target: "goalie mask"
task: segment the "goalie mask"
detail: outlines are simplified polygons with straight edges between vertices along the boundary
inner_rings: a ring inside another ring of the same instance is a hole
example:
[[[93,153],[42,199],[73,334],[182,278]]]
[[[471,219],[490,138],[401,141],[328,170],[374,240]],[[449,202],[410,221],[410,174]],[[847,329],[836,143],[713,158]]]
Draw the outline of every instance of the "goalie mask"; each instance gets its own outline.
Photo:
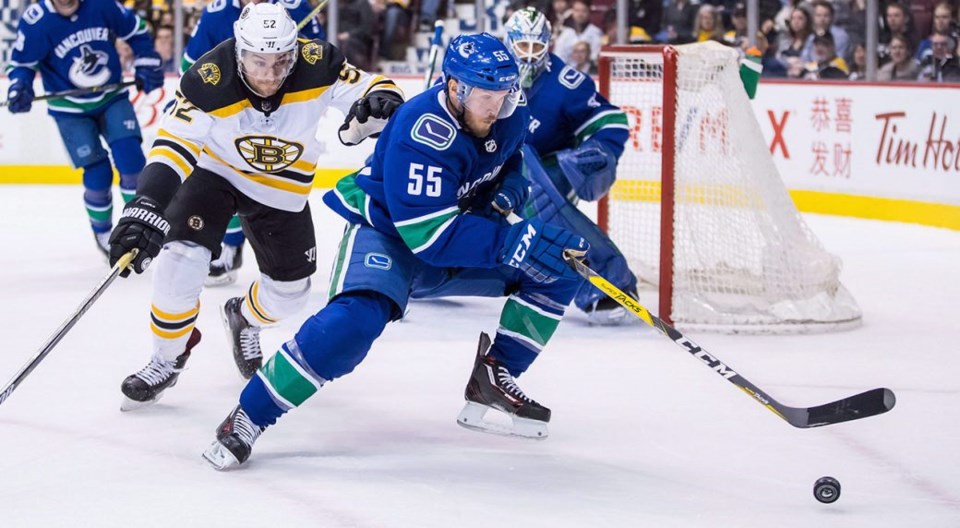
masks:
[[[506,49],[504,44],[491,35],[485,33],[477,35],[461,35],[451,40],[446,50],[442,67],[445,85],[449,79],[457,80],[456,98],[462,107],[483,117],[490,116],[500,120],[511,116],[519,103],[522,95],[518,82],[518,72],[516,62]]]
[[[544,14],[532,7],[528,7],[514,13],[505,24],[507,46],[517,60],[522,88],[530,88],[538,76],[546,69],[549,56],[548,51],[551,39],[551,26]]]
[[[298,45],[298,31],[286,8],[277,4],[267,3],[251,4],[244,7],[239,19],[234,24],[234,32],[239,75],[247,88],[257,95],[266,98],[275,95],[296,64]]]

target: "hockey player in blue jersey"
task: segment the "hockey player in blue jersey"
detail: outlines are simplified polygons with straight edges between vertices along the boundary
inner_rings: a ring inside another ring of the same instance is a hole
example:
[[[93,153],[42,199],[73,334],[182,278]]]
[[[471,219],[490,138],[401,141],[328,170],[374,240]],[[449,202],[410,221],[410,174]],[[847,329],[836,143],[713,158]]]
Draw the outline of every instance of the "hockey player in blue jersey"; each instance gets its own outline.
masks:
[[[510,226],[499,212],[522,207],[529,189],[522,171],[521,149],[528,119],[519,87],[517,64],[502,42],[489,34],[457,36],[449,43],[442,66],[444,81],[400,106],[381,134],[371,162],[358,173],[344,177],[323,200],[348,222],[331,278],[329,304],[309,319],[252,378],[241,394],[239,404],[219,427],[216,440],[203,455],[217,470],[244,463],[260,433],[287,411],[303,403],[326,382],[350,373],[363,359],[386,325],[402,316],[415,276],[426,273],[435,279],[435,290],[470,295],[507,297],[494,344],[482,333],[475,365],[465,392],[467,403],[457,420],[463,427],[535,438],[546,438],[550,410],[524,395],[514,379],[528,368],[552,336],[582,280],[564,261],[563,252],[569,249],[582,256],[589,247],[581,237],[533,218]],[[514,424],[509,428],[487,422],[482,418],[490,408],[504,412]]]
[[[19,21],[17,37],[7,69],[10,84],[7,99],[10,113],[30,112],[35,95],[33,85],[38,70],[47,93],[82,88],[93,88],[120,83],[122,70],[115,44],[117,38],[123,39],[134,51],[135,80],[138,89],[149,92],[163,85],[161,59],[154,50],[152,38],[143,20],[113,0],[44,0],[29,6]],[[87,94],[47,100],[48,112],[54,119],[73,165],[83,170],[84,201],[98,248],[106,255],[112,223],[112,193],[113,169],[107,152],[101,144],[101,136],[106,141],[120,177],[120,191],[125,201],[131,200],[136,190],[137,178],[145,163],[139,125],[125,87]]]
[[[264,0],[213,0],[205,8],[184,51],[180,66],[181,74],[187,71],[199,58],[222,42],[233,37],[233,24],[239,17],[244,6],[250,3],[259,3]],[[242,265],[243,247],[245,240],[239,216],[234,216],[231,220],[224,239],[220,257],[211,262],[210,271],[205,286],[216,286],[232,284],[236,281],[238,268]],[[310,16],[313,8],[307,0],[266,0],[280,5],[287,9],[293,20],[298,23]],[[314,16],[312,18],[299,32],[300,37],[307,39],[316,39],[325,40],[325,31]]]
[[[617,164],[629,135],[626,114],[598,93],[592,79],[562,62],[560,58],[548,52],[551,36],[550,23],[544,15],[531,6],[514,13],[505,25],[507,46],[516,58],[531,117],[526,143],[534,152],[525,159],[533,190],[526,213],[576,232],[585,237],[591,245],[590,265],[624,292],[636,292],[636,277],[629,269],[625,258],[608,237],[592,221],[576,208],[577,200],[596,201],[606,194],[615,181]],[[614,324],[631,320],[618,304],[589,283],[585,283],[574,299],[575,306],[586,312],[594,324]],[[551,185],[559,192],[546,192],[543,187]]]

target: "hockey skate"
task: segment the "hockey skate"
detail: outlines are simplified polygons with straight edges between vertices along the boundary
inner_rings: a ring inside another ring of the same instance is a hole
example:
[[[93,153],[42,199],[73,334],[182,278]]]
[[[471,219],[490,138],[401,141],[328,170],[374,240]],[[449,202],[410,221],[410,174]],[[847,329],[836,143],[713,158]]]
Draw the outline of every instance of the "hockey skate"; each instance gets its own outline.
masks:
[[[98,249],[109,261],[110,246],[109,241],[111,233],[109,231],[102,233],[98,233],[94,232],[95,241]]]
[[[239,296],[227,301],[221,308],[221,314],[228,340],[232,347],[234,360],[241,375],[244,379],[250,379],[261,366],[263,357],[260,345],[259,333],[262,328],[250,325],[241,313],[241,308],[244,298]]]
[[[457,419],[458,424],[468,429],[495,434],[517,436],[534,439],[545,439],[548,435],[547,424],[550,419],[551,411],[526,396],[516,384],[513,377],[506,368],[492,357],[486,355],[491,345],[489,335],[481,333],[475,365],[465,391],[466,404]],[[485,420],[485,415],[492,409],[502,412],[512,422],[512,426]]]
[[[223,286],[235,283],[237,279],[238,270],[242,265],[242,261],[243,245],[237,245],[223,244],[221,254],[219,258],[211,262],[208,274],[205,280],[205,286]]]
[[[167,361],[155,355],[151,359],[148,365],[135,374],[128,376],[121,385],[121,390],[125,398],[121,404],[121,411],[131,411],[157,402],[167,388],[174,386],[177,382],[179,375],[183,370],[192,350],[201,340],[201,334],[199,330],[194,328],[188,340],[184,352],[173,361]]]
[[[217,439],[201,456],[217,470],[226,470],[244,463],[250,456],[253,445],[265,428],[253,423],[242,408],[238,405],[217,428]]]

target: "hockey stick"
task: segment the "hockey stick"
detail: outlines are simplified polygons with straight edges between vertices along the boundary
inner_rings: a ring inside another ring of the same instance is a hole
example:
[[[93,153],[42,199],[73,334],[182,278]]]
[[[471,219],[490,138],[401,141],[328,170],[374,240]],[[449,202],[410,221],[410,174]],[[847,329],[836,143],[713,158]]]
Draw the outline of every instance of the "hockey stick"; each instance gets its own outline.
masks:
[[[436,62],[442,42],[442,36],[444,28],[443,21],[437,20],[435,23],[435,32],[431,44],[428,61],[428,66],[425,78],[425,89],[429,89],[432,85]]]
[[[0,392],[0,404],[2,404],[19,385],[39,364],[52,350],[124,269],[128,267],[139,252],[136,248],[121,257],[108,274],[82,302],[80,306],[57,330],[34,356],[14,377]]]
[[[85,95],[122,89],[135,84],[136,80],[132,80],[122,82],[87,88],[80,88],[50,93],[33,98],[33,101],[41,101],[60,98]],[[9,101],[0,102],[0,107],[8,107]]]
[[[325,6],[329,0],[320,0],[316,7],[302,20],[297,24],[297,30],[299,31],[303,29],[313,19],[314,19]]]
[[[886,388],[874,389],[822,405],[806,408],[786,406],[770,396],[721,361],[642,306],[639,302],[620,290],[573,255],[569,250],[565,250],[564,259],[582,276],[634,315],[673,341],[718,374],[761,403],[765,407],[795,427],[808,428],[823,426],[869,417],[885,413],[894,407],[896,400],[894,393]]]

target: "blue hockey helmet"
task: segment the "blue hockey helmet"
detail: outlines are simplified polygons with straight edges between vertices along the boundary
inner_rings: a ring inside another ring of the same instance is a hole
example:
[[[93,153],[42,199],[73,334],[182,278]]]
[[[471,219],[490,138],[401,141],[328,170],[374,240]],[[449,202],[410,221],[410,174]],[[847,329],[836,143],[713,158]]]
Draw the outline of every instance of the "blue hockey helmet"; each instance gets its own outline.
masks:
[[[515,12],[505,23],[506,39],[507,46],[518,62],[521,84],[525,88],[532,86],[533,82],[547,67],[549,54],[548,52],[552,36],[551,24],[545,15],[533,7],[528,7]]]
[[[504,92],[503,101],[498,113],[498,120],[511,116],[521,98],[518,67],[515,60],[502,41],[487,33],[473,35],[460,35],[451,40],[446,50],[442,66],[444,85],[450,79],[455,79],[458,84],[456,97],[464,108],[473,109],[475,105],[470,103],[479,100],[481,91],[487,100],[491,92]]]

